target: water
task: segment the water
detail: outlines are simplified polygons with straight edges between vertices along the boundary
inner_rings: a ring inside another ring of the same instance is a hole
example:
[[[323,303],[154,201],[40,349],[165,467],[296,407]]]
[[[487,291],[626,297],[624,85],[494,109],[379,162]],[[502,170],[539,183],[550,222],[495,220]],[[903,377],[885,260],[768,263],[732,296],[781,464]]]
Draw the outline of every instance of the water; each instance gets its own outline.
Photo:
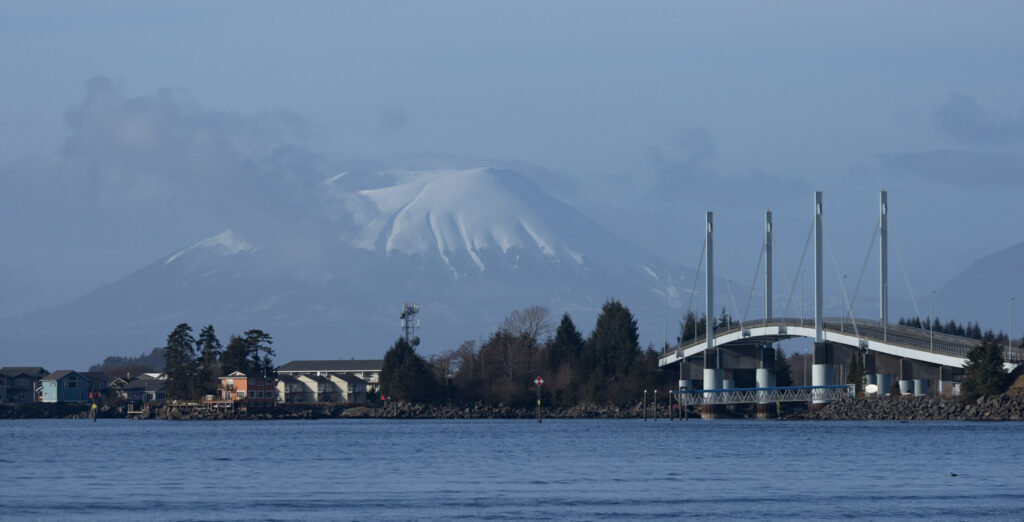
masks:
[[[1021,470],[1024,423],[956,423],[719,421],[557,420],[419,421],[338,420],[241,422],[134,421],[102,419],[98,422],[71,420],[0,421],[0,519],[39,519],[108,520],[118,519],[221,520],[266,519],[418,520],[429,519],[663,519],[684,517],[762,519],[973,519],[1021,519],[1024,515],[1024,474]]]

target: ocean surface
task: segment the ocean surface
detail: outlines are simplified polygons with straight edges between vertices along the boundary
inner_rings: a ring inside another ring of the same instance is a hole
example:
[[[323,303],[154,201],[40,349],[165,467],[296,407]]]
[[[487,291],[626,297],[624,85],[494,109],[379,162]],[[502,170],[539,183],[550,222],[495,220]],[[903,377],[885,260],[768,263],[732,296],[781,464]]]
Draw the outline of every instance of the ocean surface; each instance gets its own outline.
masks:
[[[553,520],[705,518],[710,519],[834,519],[1023,520],[1024,512],[1024,423],[863,422],[567,420],[402,420],[236,421],[217,422],[98,420],[0,420],[0,519],[129,520],[472,520],[505,519]]]

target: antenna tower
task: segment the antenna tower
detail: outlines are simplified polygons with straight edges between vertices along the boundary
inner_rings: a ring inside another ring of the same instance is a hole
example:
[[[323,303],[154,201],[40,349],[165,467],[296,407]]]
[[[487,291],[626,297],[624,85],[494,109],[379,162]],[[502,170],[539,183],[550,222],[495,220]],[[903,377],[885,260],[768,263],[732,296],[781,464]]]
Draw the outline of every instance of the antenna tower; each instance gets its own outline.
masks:
[[[420,328],[420,322],[414,318],[419,311],[419,306],[414,303],[409,303],[404,303],[402,312],[400,316],[401,322],[402,335],[406,342],[414,348],[420,344],[420,338],[414,334],[416,330]]]

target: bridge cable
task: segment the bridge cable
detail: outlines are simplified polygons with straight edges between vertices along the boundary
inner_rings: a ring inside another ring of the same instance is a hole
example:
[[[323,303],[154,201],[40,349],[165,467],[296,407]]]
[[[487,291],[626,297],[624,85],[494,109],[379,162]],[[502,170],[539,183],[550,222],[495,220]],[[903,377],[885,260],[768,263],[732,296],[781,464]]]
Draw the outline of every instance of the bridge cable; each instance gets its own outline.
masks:
[[[733,310],[733,314],[736,315],[739,322],[741,333],[743,329],[743,320],[738,318],[738,310],[736,306],[733,293],[731,287],[731,283],[728,275],[725,270],[724,262],[718,266],[722,269],[722,273],[725,279],[729,297],[730,304],[732,305]]]
[[[856,301],[865,271],[870,259],[877,236],[880,230],[880,217],[876,222],[876,226],[867,250],[863,264],[859,274],[853,295],[850,301],[851,310]]]
[[[802,268],[814,229],[813,220],[811,226],[809,229],[803,248],[799,263],[797,268],[796,275],[791,286],[791,290],[787,299],[786,306],[782,317],[788,317],[788,313],[797,284],[799,282]]]
[[[763,242],[757,263],[754,270],[753,280],[750,289],[743,316],[743,320],[746,320],[753,293],[757,283],[762,263],[766,250],[766,244]]]
[[[912,289],[908,274],[907,273],[904,262],[898,247],[893,241],[893,247],[894,247],[907,288],[909,295],[914,307],[919,321],[923,320],[922,319],[921,313],[917,303],[915,295]]]
[[[841,298],[843,302],[845,302],[849,316],[853,326],[855,336],[860,338],[859,332],[854,318],[853,317],[850,303],[847,299],[847,295],[835,254],[828,234],[823,223],[822,228],[825,242],[829,250],[841,291]]]
[[[707,244],[707,239],[705,236],[701,249],[698,264],[691,290],[689,302],[687,308],[687,312],[683,319],[685,327],[686,318],[689,316],[692,309],[692,302],[695,295],[697,282],[699,281],[701,270],[703,265],[704,255]],[[697,328],[697,318],[695,313],[694,316],[694,329],[695,341],[698,337]]]

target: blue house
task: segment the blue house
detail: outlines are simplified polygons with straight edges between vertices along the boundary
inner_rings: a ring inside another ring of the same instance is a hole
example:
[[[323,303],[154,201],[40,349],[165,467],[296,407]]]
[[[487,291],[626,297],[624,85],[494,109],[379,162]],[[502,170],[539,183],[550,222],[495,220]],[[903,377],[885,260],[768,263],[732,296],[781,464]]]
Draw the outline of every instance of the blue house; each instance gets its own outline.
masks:
[[[88,402],[91,383],[88,378],[79,373],[72,370],[59,370],[48,375],[41,380],[41,401],[53,403],[58,402]]]

